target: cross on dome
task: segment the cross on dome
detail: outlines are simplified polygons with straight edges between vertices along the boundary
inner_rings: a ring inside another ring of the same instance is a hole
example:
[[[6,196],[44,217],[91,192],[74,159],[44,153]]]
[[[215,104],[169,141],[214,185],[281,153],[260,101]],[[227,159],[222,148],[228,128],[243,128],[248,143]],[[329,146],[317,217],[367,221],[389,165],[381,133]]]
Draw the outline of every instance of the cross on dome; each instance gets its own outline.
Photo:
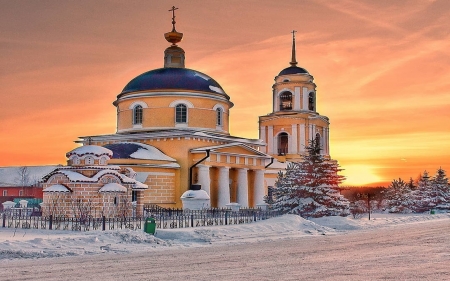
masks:
[[[171,10],[173,14],[172,19],[172,23],[173,27],[172,32],[176,31],[175,30],[175,23],[176,25],[175,16],[175,10],[179,9],[180,8],[176,8],[174,5],[169,11],[170,12]]]

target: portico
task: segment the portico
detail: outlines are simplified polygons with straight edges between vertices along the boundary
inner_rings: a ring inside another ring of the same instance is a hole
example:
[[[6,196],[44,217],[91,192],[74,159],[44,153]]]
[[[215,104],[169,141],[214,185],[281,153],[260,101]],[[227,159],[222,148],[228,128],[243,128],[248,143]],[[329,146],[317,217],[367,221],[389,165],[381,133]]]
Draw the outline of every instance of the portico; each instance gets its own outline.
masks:
[[[208,148],[210,151],[210,157],[196,167],[193,177],[195,183],[200,184],[202,189],[206,191],[211,198],[211,207],[225,208],[229,203],[236,203],[240,204],[241,208],[254,207],[258,204],[263,203],[263,197],[265,196],[264,179],[264,168],[265,160],[271,157],[248,146],[241,144],[229,144],[210,147],[200,148],[191,150],[193,163],[202,157]]]

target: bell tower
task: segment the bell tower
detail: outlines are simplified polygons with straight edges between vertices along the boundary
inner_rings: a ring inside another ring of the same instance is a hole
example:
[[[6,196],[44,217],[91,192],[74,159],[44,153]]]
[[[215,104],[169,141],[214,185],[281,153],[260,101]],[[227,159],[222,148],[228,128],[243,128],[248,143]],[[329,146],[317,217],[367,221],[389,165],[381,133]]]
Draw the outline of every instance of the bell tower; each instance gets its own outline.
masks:
[[[296,30],[292,30],[292,55],[289,67],[282,70],[275,78],[275,82],[272,87],[273,103],[272,112],[264,116],[259,116],[259,136],[267,145],[264,152],[283,162],[287,160],[299,160],[305,152],[305,148],[311,139],[319,138],[323,154],[329,157],[329,121],[328,117],[320,115],[317,111],[316,96],[316,85],[314,82],[314,77],[305,69],[297,66],[295,39]]]

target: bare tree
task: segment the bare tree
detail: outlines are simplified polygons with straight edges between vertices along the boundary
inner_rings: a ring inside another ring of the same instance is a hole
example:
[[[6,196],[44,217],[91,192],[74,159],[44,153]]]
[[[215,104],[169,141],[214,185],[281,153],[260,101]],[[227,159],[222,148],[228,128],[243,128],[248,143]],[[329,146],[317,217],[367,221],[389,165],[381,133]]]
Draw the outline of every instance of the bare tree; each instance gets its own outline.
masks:
[[[74,217],[80,220],[80,224],[83,224],[87,222],[91,217],[92,219],[92,215],[95,208],[94,202],[90,199],[89,199],[85,201],[79,198],[77,199],[72,199],[71,204],[72,209]]]
[[[25,187],[30,185],[30,174],[27,166],[22,166],[18,168],[17,175],[18,175],[15,179],[15,183],[16,183],[22,187]]]

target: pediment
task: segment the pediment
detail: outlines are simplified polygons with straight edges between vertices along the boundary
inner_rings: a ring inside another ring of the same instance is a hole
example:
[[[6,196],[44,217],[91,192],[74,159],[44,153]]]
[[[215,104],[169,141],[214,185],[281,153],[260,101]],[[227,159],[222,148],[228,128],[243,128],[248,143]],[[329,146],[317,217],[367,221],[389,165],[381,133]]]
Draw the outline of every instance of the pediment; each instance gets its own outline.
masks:
[[[205,152],[206,150],[210,150],[210,153],[229,155],[245,156],[250,157],[258,157],[271,158],[271,156],[270,156],[244,144],[236,143],[231,143],[233,144],[229,144],[214,146],[191,149],[191,153],[196,153]]]

